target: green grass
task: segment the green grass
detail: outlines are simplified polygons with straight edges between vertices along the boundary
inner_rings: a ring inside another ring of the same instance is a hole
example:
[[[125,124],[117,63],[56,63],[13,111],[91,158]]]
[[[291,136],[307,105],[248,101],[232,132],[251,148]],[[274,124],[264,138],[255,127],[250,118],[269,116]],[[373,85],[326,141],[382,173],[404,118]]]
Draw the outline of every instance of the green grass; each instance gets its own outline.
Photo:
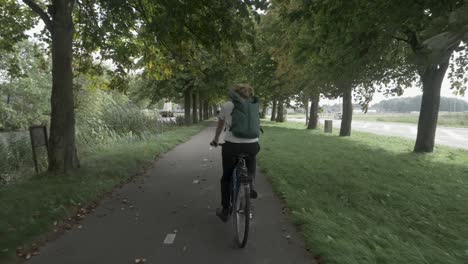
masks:
[[[262,150],[259,155],[259,164],[291,210],[294,221],[301,229],[308,245],[314,254],[322,256],[330,264],[402,263],[415,264],[430,264],[434,263],[455,264],[468,263],[468,152],[444,147],[437,147],[434,154],[421,155],[411,153],[414,142],[398,138],[354,132],[352,137],[344,138],[316,131],[308,131],[300,124],[279,124],[265,123],[265,132],[261,137]]]
[[[15,258],[15,249],[19,246],[27,246],[34,241],[39,240],[54,229],[53,222],[71,216],[78,208],[83,207],[99,199],[105,193],[110,191],[116,186],[125,182],[134,175],[153,162],[156,156],[167,151],[176,145],[185,141],[192,135],[196,134],[204,125],[188,127],[182,127],[157,135],[151,136],[142,141],[118,143],[104,147],[98,151],[85,153],[82,156],[82,167],[69,175],[42,175],[9,185],[0,187],[0,262],[13,262]]]
[[[385,122],[408,123],[417,124],[419,116],[417,115],[411,115],[354,115],[353,120]],[[440,114],[438,118],[438,125],[442,126],[457,127],[468,127],[468,114],[464,114],[458,113],[460,114]]]

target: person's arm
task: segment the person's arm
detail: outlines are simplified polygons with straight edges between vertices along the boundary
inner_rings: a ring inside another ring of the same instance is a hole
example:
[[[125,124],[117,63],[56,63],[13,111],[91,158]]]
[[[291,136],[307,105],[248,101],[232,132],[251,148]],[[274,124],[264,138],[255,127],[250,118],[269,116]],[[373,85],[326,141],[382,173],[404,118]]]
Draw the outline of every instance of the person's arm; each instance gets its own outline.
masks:
[[[215,136],[212,142],[213,143],[216,145],[218,145],[220,134],[221,134],[225,124],[225,120],[220,118],[218,120]]]

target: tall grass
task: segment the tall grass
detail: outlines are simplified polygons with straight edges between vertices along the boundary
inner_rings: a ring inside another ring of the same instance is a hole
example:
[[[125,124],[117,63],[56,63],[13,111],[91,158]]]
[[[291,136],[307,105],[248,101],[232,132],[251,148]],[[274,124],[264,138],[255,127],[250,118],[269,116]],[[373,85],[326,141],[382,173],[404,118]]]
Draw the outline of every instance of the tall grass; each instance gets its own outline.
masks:
[[[80,156],[97,151],[106,146],[119,143],[125,143],[136,142],[147,139],[153,135],[161,133],[172,129],[183,124],[183,120],[169,121],[162,121],[156,111],[145,112],[123,95],[115,92],[106,92],[99,90],[82,90],[78,93],[77,100],[76,123],[76,143]],[[34,173],[34,166],[32,156],[32,151],[29,137],[27,132],[23,132],[21,136],[17,134],[12,134],[5,139],[4,142],[0,141],[0,184],[4,184],[12,182],[22,177],[26,178]],[[47,165],[46,149],[42,148],[38,148],[38,153],[39,167],[41,171],[45,170]]]
[[[9,134],[4,141],[0,141],[0,184],[7,184],[16,181],[23,175],[31,175],[34,171],[34,165],[32,155],[32,148],[27,134]],[[44,147],[36,148],[36,150],[38,161],[38,166],[40,169],[44,169],[46,165],[46,150]]]

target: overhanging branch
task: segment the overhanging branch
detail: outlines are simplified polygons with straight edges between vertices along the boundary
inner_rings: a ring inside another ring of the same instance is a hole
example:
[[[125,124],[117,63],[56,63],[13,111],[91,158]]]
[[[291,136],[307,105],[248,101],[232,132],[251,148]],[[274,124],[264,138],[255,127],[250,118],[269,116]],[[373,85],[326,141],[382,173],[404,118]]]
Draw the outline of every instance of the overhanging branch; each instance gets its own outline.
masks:
[[[45,24],[46,27],[49,32],[52,33],[52,22],[50,18],[47,14],[37,3],[32,0],[23,0],[24,3],[30,7],[33,11],[39,15]]]

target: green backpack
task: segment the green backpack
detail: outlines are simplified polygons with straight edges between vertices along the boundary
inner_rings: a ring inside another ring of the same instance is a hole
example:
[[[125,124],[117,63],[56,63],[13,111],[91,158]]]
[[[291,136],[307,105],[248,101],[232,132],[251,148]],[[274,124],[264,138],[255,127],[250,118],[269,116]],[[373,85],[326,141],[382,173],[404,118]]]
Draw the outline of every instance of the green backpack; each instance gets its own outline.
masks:
[[[234,105],[234,108],[231,115],[232,117],[232,122],[230,130],[232,134],[236,137],[241,138],[251,139],[258,138],[260,133],[259,101],[257,97],[253,97],[253,98],[247,101],[242,99],[238,94],[234,92],[229,93],[230,98]]]

